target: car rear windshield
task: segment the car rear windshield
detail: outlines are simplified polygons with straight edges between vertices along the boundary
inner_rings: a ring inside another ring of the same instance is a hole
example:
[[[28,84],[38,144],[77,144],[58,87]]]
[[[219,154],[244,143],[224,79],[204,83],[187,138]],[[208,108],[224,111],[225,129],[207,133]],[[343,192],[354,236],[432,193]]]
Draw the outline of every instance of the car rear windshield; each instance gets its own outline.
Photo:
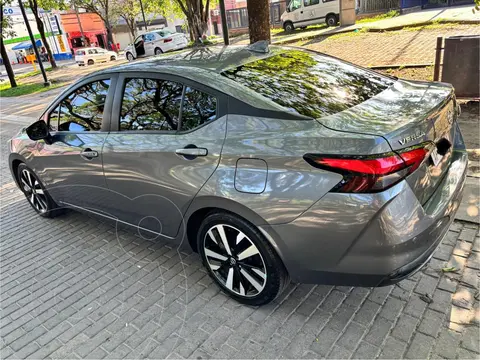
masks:
[[[290,111],[295,112],[308,117],[317,118],[340,112],[365,101],[386,89],[394,82],[391,78],[360,68],[330,57],[306,51],[292,50],[283,53],[249,63],[224,71],[222,75],[239,83],[274,102]]]
[[[76,53],[76,55],[85,55],[85,51],[83,50],[77,50]]]
[[[157,32],[161,37],[165,37],[170,35],[173,33],[170,30],[166,29],[158,31]]]

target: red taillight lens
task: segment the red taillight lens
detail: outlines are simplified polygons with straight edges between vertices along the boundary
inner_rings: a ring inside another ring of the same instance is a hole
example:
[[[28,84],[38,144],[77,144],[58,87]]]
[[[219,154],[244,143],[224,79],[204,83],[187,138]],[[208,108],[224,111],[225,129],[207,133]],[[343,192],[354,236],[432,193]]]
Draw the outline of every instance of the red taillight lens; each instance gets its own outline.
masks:
[[[171,38],[167,39],[165,39],[164,42],[165,43],[171,42],[173,39]]]
[[[425,148],[408,149],[397,153],[391,153],[372,156],[367,156],[351,157],[347,156],[341,157],[332,157],[312,154],[308,154],[304,157],[308,162],[314,166],[339,173],[343,175],[343,179],[332,191],[338,192],[359,193],[379,192],[385,190],[394,185],[418,168],[425,158],[428,152]]]

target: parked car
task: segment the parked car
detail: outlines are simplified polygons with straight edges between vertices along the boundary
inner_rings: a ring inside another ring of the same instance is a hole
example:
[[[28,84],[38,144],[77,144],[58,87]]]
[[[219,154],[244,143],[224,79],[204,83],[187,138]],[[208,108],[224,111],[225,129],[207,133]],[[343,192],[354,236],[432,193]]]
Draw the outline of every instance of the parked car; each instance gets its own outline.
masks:
[[[188,40],[185,35],[186,34],[173,32],[168,29],[162,29],[149,32],[141,35],[136,38],[133,44],[131,44],[125,48],[125,55],[128,61],[132,61],[137,58],[158,55],[167,52],[185,48],[188,44]]]
[[[49,105],[40,119],[9,140],[11,174],[33,208],[40,216],[53,217],[64,206],[135,227],[147,239],[165,238],[189,244],[198,251],[209,274],[224,291],[242,303],[257,305],[269,302],[280,294],[289,281],[354,286],[381,286],[395,283],[415,273],[427,262],[444,237],[458,209],[466,177],[467,155],[457,121],[458,110],[453,88],[446,83],[398,80],[316,52],[286,47],[231,47],[186,50],[135,64],[127,64],[91,74],[70,86]]]
[[[282,26],[286,32],[290,32],[297,28],[305,28],[310,25],[315,25],[325,23],[329,26],[333,26],[337,25],[339,21],[340,5],[340,0],[291,0],[285,11],[281,16]]]
[[[115,61],[117,58],[117,52],[109,51],[99,47],[89,47],[87,48],[80,48],[75,50],[75,59],[76,63],[80,66],[88,65],[92,65],[95,63],[111,61]]]

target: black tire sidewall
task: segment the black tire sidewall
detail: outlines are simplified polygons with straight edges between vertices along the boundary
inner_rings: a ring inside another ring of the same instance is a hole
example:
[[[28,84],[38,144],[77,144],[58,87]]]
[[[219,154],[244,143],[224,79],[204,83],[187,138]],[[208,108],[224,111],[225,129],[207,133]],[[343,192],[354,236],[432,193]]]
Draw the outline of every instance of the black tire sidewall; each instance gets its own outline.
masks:
[[[21,185],[21,175],[23,170],[27,170],[36,180],[40,185],[45,195],[47,202],[47,211],[43,213],[37,210],[31,203],[28,199],[27,200],[30,205],[35,211],[38,215],[45,217],[53,217],[58,214],[60,210],[57,205],[51,197],[43,184],[39,178],[34,171],[25,164],[21,163],[17,169],[17,176],[19,187],[22,192],[27,198],[27,193],[24,190]]]
[[[229,213],[214,213],[207,216],[201,224],[197,237],[197,248],[202,259],[203,264],[212,278],[220,287],[224,292],[241,303],[249,305],[260,305],[265,304],[275,299],[283,290],[288,281],[288,275],[282,262],[272,247],[258,229],[254,226],[241,218]],[[266,266],[267,276],[267,281],[264,288],[261,293],[253,297],[244,297],[236,294],[227,289],[217,278],[208,265],[204,250],[204,239],[207,232],[212,226],[221,224],[230,225],[245,233],[259,250]]]
[[[337,22],[337,19],[335,15],[331,15],[327,16],[326,20],[327,26],[335,26]],[[330,24],[331,19],[333,19],[333,24]]]
[[[293,24],[291,22],[287,22],[286,24],[285,22],[284,28],[285,32],[290,33],[288,32],[293,32],[294,28]]]
[[[155,48],[154,53],[156,55],[160,55],[164,52],[159,48]]]

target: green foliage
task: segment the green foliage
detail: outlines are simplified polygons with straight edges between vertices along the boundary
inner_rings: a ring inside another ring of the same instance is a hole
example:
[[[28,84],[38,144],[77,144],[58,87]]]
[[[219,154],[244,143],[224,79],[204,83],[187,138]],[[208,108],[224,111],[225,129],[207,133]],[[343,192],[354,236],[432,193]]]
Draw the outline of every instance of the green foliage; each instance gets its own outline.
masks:
[[[358,24],[359,23],[366,23],[373,22],[377,21],[391,18],[396,17],[400,15],[400,12],[397,10],[392,10],[388,12],[387,13],[378,15],[373,17],[361,19],[355,22]]]
[[[4,7],[9,6],[11,5],[12,1],[13,0],[0,0],[1,28],[1,33],[2,39],[9,37],[13,37],[15,36],[15,32],[11,29],[12,25],[12,17],[10,16],[5,16],[3,15],[3,11]]]
[[[18,87],[11,88],[10,84],[6,83],[2,83],[0,86],[0,97],[13,97],[30,94],[48,91],[52,89],[60,87],[66,85],[65,83],[54,83],[46,88],[42,83],[38,83],[18,84]]]

